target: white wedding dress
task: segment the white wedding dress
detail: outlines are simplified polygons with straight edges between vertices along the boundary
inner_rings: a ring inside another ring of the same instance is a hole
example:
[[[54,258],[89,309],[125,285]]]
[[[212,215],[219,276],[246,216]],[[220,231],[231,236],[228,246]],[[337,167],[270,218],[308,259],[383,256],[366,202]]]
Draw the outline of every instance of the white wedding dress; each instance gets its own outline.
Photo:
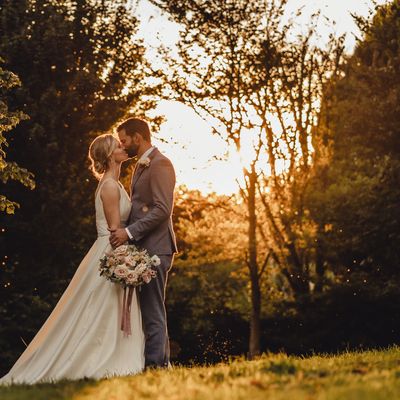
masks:
[[[125,338],[120,328],[121,322],[123,291],[122,287],[107,280],[98,273],[99,260],[110,247],[106,220],[100,195],[101,187],[106,180],[99,184],[95,197],[96,219],[98,237],[80,264],[67,288],[49,317],[9,372],[9,373],[0,379],[0,384],[52,382],[62,379],[78,380],[85,377],[94,379],[135,374],[144,369],[144,337],[140,310],[136,294],[134,292],[131,309],[131,319],[132,335]],[[128,219],[131,207],[131,203],[128,195],[120,183],[116,182],[120,189],[120,206],[121,222],[123,226]]]

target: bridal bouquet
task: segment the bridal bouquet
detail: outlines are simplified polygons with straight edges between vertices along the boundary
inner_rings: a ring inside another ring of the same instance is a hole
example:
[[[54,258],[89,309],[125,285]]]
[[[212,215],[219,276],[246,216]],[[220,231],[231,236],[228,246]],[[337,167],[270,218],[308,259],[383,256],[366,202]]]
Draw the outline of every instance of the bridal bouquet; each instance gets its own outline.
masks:
[[[124,287],[130,286],[135,287],[144,283],[148,283],[156,276],[156,272],[152,268],[153,266],[157,266],[161,263],[159,257],[155,255],[151,257],[147,251],[148,250],[140,250],[134,245],[123,245],[106,253],[104,257],[100,261],[100,275],[113,282],[120,284]]]
[[[113,282],[122,285],[124,289],[123,304],[121,323],[121,329],[127,336],[131,335],[130,312],[133,293],[133,288],[149,282],[156,277],[156,272],[152,267],[160,265],[160,261],[159,257],[155,255],[151,257],[147,251],[138,249],[135,245],[123,245],[106,253],[104,257],[100,259],[100,265],[99,267],[100,275]]]

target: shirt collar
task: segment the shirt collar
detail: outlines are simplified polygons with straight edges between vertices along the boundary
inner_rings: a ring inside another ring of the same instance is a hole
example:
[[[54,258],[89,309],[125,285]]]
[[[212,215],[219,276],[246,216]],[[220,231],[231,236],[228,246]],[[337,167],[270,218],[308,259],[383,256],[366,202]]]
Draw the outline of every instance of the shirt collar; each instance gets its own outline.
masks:
[[[155,148],[155,146],[153,146],[151,147],[143,153],[144,154],[140,157],[139,161],[142,160],[146,159],[152,152]]]

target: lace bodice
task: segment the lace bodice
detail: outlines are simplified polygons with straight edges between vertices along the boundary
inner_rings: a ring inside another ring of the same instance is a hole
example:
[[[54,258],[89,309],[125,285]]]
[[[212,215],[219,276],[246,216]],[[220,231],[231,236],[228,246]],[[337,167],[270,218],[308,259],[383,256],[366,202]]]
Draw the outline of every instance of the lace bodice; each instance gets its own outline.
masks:
[[[104,183],[109,180],[114,181],[118,186],[120,190],[120,203],[119,201],[120,210],[121,226],[126,226],[129,216],[131,208],[131,204],[130,199],[127,193],[121,183],[116,181],[111,178],[108,178],[101,182],[100,182],[96,191],[95,198],[96,222],[98,237],[104,236],[108,236],[109,232],[107,229],[108,226],[104,211],[103,204],[102,200],[100,195],[101,189]]]

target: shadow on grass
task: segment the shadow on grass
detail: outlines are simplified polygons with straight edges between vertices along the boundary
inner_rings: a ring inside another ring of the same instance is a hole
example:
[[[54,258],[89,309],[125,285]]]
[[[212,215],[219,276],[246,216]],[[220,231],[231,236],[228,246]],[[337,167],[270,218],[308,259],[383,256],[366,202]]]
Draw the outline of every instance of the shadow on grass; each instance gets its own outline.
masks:
[[[73,381],[63,380],[56,383],[41,383],[34,385],[19,384],[8,386],[0,386],[0,400],[70,400],[83,391],[96,386],[100,384],[100,381],[96,381],[91,379],[81,379],[83,380]]]

